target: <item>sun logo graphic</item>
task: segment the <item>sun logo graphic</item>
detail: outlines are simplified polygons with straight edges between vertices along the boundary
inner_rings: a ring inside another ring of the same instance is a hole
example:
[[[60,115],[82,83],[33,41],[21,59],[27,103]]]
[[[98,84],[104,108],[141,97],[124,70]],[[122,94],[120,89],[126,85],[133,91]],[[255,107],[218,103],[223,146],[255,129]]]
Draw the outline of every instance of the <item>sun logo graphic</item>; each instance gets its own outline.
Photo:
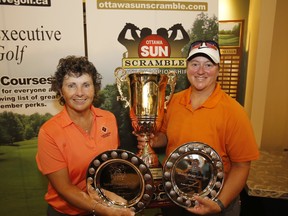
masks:
[[[150,35],[146,37],[140,42],[138,49],[139,57],[142,58],[169,58],[171,53],[171,49],[169,44],[167,40],[166,40],[162,37],[158,35]]]

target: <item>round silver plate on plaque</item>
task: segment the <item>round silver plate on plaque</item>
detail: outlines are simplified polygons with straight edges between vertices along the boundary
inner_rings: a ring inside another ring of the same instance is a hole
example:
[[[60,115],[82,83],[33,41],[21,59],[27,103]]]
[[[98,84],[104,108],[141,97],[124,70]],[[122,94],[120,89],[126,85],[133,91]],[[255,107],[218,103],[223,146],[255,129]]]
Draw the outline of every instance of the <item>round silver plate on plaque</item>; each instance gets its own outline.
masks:
[[[133,153],[125,150],[118,149],[104,152],[94,158],[89,165],[87,173],[87,190],[90,196],[95,196],[95,192],[101,199],[103,204],[110,206],[124,208],[130,208],[137,213],[144,209],[150,202],[152,198],[154,190],[154,186],[152,174],[146,164],[137,156]]]
[[[222,188],[224,181],[224,169],[221,157],[218,154],[215,150],[206,144],[198,142],[189,142],[179,147],[170,154],[163,167],[163,182],[165,191],[171,200],[178,205],[185,208],[193,207],[196,203],[192,196],[197,195],[213,199],[217,197]]]

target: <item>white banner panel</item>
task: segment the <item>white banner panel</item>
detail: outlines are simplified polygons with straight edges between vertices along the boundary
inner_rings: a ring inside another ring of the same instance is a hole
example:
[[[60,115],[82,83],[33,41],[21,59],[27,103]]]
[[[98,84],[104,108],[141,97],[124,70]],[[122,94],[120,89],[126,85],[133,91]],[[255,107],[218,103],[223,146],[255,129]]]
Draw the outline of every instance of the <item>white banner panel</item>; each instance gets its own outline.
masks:
[[[205,29],[209,33],[210,23],[205,21],[214,19],[218,22],[218,0],[177,1],[165,0],[167,1],[113,0],[86,0],[87,39],[88,43],[88,58],[94,63],[98,70],[103,76],[103,88],[107,84],[111,84],[115,82],[114,71],[119,66],[127,68],[151,67],[170,68],[176,68],[184,70],[185,66],[185,52],[182,52],[185,45],[189,44],[189,41],[195,39],[208,39],[203,37],[195,35],[192,31],[197,29],[194,25],[195,20],[199,19],[202,33],[205,37]],[[216,31],[218,34],[218,24],[216,21],[213,26],[217,25]],[[189,37],[187,41],[187,33]]]
[[[59,59],[68,55],[85,55],[84,41],[83,8],[83,0],[0,0],[0,82],[0,104],[1,112],[6,111],[10,111],[21,114],[31,114],[37,112],[43,114],[48,112],[55,115],[59,110],[59,105],[54,99],[55,92],[49,92],[50,86],[50,76],[55,72]]]

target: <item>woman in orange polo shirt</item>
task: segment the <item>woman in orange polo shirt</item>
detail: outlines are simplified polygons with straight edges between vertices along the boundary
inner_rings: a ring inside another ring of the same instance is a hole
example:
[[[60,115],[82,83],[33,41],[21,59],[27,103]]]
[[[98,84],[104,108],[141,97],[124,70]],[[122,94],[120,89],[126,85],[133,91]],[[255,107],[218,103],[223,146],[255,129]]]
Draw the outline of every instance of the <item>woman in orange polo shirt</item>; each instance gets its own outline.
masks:
[[[205,143],[211,146],[221,157],[224,165],[225,177],[224,185],[216,200],[204,198],[199,196],[194,197],[197,204],[192,208],[176,210],[178,215],[209,215],[236,216],[240,215],[239,194],[245,185],[249,172],[251,161],[258,159],[259,154],[253,131],[248,117],[243,108],[237,101],[226,94],[217,82],[217,78],[219,73],[220,51],[217,43],[213,41],[197,41],[191,44],[187,60],[187,77],[190,83],[190,87],[173,95],[168,107],[160,132],[151,137],[151,146],[154,148],[166,146],[166,158],[178,147],[186,143],[195,141]],[[143,148],[143,137],[138,136],[138,148]],[[173,215],[174,211],[170,210],[164,215]]]
[[[49,180],[48,189],[44,199],[48,202],[47,216],[54,216],[81,215],[113,215],[129,216],[135,214],[131,210],[122,208],[114,208],[102,205],[98,196],[91,198],[87,192],[86,185],[86,172],[91,161],[94,157],[107,150],[117,149],[119,144],[118,130],[115,116],[110,112],[94,107],[92,104],[96,96],[101,84],[101,76],[97,71],[93,64],[84,57],[69,56],[60,60],[57,69],[52,80],[52,90],[56,92],[56,95],[59,99],[60,104],[64,106],[62,111],[46,122],[40,129],[38,137],[38,151],[36,157],[37,164],[39,169]]]

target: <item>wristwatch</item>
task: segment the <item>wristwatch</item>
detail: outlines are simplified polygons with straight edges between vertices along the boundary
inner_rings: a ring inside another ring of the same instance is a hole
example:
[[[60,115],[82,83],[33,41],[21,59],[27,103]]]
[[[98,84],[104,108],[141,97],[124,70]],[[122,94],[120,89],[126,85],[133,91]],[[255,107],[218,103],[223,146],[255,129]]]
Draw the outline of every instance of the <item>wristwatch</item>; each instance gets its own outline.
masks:
[[[225,208],[221,200],[216,198],[215,200],[214,198],[214,200],[220,208],[222,213],[225,209]]]

